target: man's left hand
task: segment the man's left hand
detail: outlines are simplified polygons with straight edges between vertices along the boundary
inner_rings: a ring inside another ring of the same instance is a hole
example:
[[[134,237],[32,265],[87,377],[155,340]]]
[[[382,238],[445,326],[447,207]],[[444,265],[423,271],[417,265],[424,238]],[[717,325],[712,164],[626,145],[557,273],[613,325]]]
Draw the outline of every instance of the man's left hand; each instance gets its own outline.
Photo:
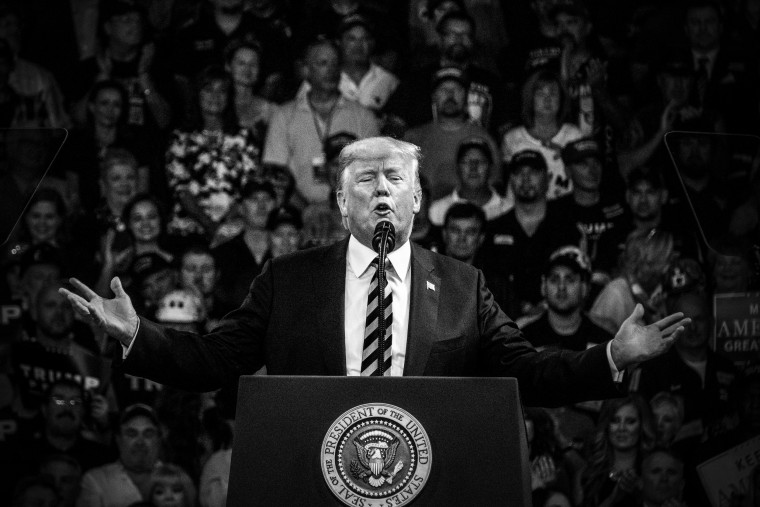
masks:
[[[615,337],[612,341],[611,350],[612,359],[619,371],[623,371],[627,366],[644,361],[660,355],[667,351],[684,331],[685,326],[690,325],[691,319],[687,318],[680,312],[669,315],[658,321],[648,325],[644,322],[644,310],[642,304],[637,304],[633,312],[622,324]]]

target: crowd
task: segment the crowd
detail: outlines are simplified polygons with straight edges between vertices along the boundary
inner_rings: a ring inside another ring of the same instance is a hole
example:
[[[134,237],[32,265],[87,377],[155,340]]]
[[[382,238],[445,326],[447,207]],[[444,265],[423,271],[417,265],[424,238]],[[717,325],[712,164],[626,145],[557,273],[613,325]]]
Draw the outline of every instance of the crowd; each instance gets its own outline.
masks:
[[[415,217],[411,241],[480,268],[495,299],[536,348],[582,349],[609,340],[638,303],[650,322],[678,310],[693,321],[669,353],[627,370],[619,399],[549,408],[526,408],[534,506],[709,506],[696,465],[760,433],[760,364],[734,362],[714,349],[713,295],[757,291],[760,197],[760,105],[760,0],[523,0],[306,0],[74,0],[58,2],[4,0],[0,5],[0,128],[0,232],[11,231],[0,258],[0,495],[18,506],[223,506],[225,501],[235,420],[236,385],[205,394],[190,394],[112,369],[110,358],[122,349],[78,317],[58,290],[74,275],[105,296],[118,275],[140,314],[177,329],[208,330],[245,299],[250,284],[269,259],[347,236],[335,198],[338,154],[351,141],[379,134],[404,139],[422,147],[423,208]],[[760,505],[760,465],[734,494],[731,506]]]

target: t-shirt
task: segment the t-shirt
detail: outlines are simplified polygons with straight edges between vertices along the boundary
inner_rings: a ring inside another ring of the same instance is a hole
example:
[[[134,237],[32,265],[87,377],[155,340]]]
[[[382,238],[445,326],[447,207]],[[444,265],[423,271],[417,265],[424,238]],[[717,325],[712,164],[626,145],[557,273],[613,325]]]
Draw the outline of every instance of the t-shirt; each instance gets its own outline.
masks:
[[[529,342],[536,348],[556,348],[582,351],[586,349],[588,344],[594,344],[603,343],[613,338],[612,334],[595,324],[586,316],[582,314],[580,327],[571,335],[562,335],[556,332],[549,323],[548,313],[544,313],[536,320],[522,327],[523,334]]]

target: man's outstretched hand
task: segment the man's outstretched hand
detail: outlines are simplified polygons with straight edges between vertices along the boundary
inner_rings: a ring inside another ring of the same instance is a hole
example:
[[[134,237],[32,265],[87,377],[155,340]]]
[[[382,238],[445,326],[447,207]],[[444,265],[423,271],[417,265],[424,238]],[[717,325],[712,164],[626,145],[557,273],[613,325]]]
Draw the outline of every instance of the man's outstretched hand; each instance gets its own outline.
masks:
[[[680,312],[669,315],[658,321],[648,325],[644,322],[644,310],[642,304],[637,304],[633,312],[622,324],[615,337],[612,341],[611,350],[612,359],[619,371],[632,364],[644,361],[660,355],[667,351],[683,332],[685,327],[690,324],[691,319],[687,318]]]
[[[110,285],[115,297],[111,299],[104,299],[76,278],[71,278],[69,281],[80,295],[63,288],[58,291],[67,298],[75,310],[83,317],[88,318],[107,334],[116,339],[124,345],[128,347],[136,331],[139,321],[138,317],[129,297],[124,290],[118,277],[114,277],[111,281]]]

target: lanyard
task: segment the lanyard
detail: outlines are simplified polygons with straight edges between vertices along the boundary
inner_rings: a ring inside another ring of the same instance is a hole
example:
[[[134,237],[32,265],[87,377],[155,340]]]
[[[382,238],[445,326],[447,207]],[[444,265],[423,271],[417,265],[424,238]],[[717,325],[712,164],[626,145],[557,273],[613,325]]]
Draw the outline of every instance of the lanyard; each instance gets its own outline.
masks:
[[[308,99],[308,102],[316,132],[320,141],[320,143],[323,147],[326,139],[330,132],[334,112],[340,98],[336,98],[329,111],[327,119],[325,123],[325,132],[322,131],[320,123],[319,114],[312,105],[311,99]]]

